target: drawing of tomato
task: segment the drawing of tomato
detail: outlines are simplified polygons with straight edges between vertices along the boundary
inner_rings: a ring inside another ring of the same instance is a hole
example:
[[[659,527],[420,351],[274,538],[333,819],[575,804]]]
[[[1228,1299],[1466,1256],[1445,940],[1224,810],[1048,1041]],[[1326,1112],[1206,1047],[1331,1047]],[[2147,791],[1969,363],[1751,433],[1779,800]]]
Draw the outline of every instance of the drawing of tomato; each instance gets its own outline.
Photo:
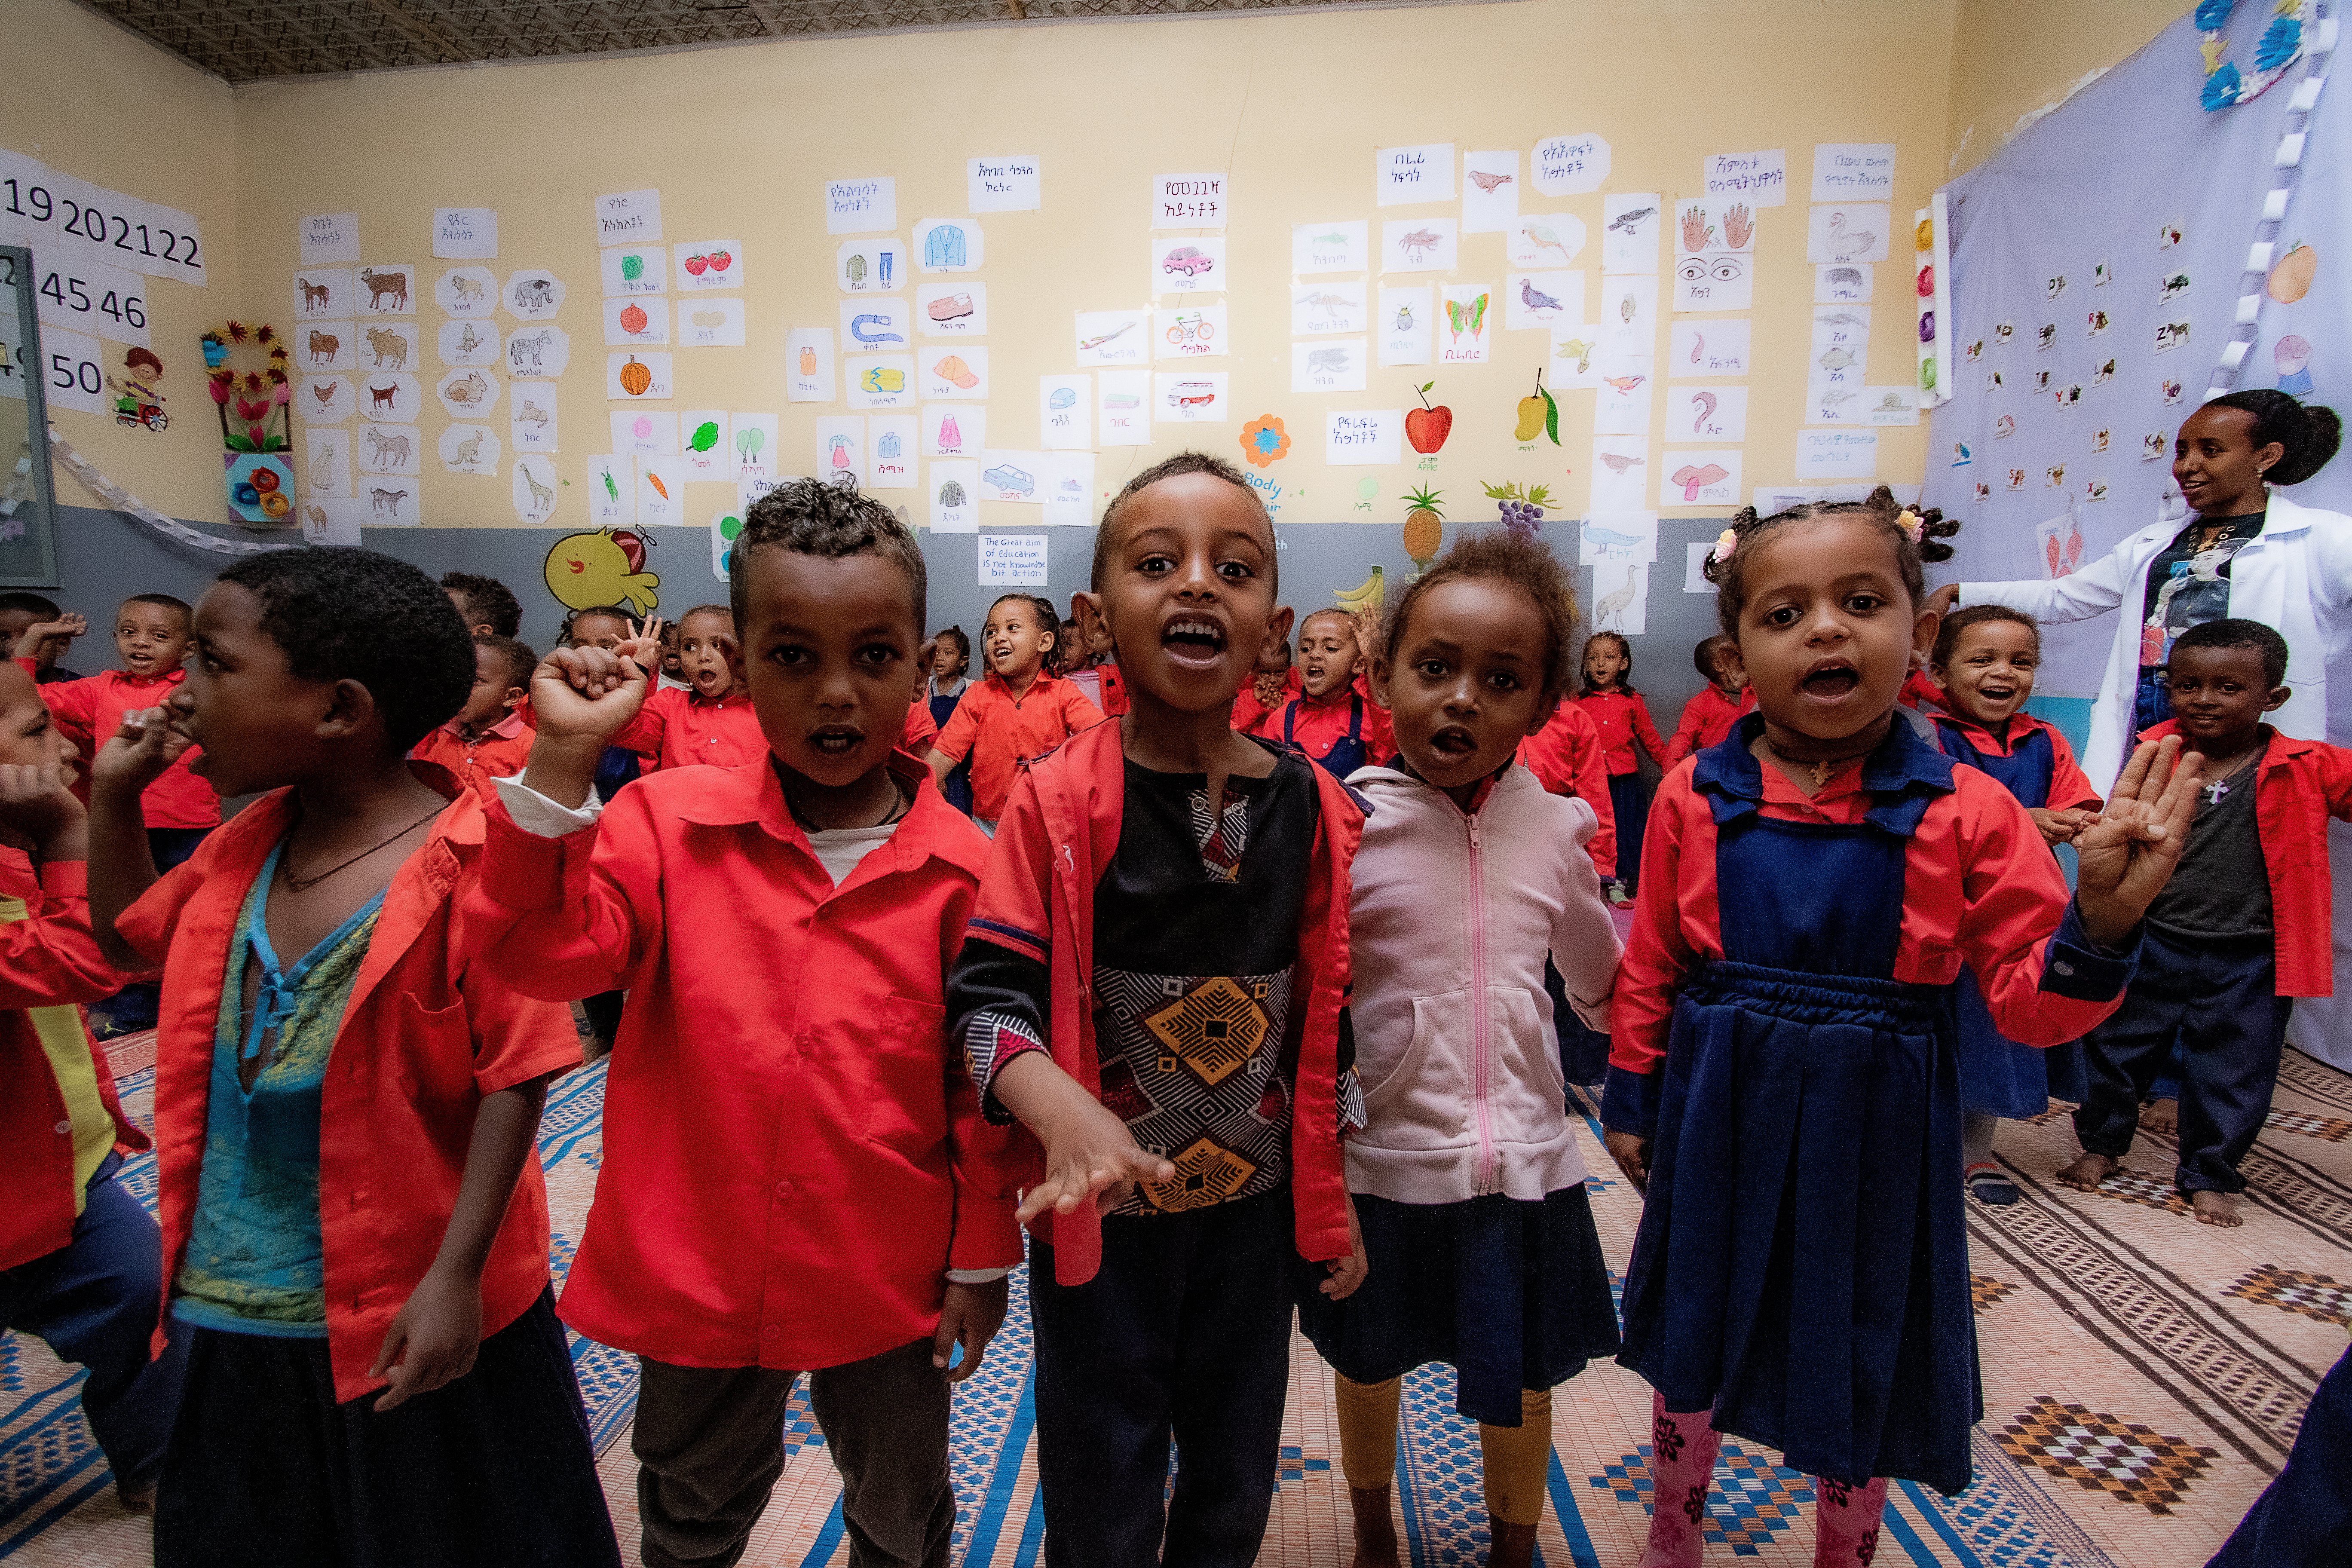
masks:
[[[728,271],[731,267],[732,258],[730,253],[723,249],[709,253],[709,263],[713,271],[722,273]]]
[[[690,275],[699,278],[710,266],[708,256],[698,253],[686,258],[682,265]]]
[[[642,308],[631,303],[621,310],[618,320],[625,331],[634,335],[645,331],[649,318]]]

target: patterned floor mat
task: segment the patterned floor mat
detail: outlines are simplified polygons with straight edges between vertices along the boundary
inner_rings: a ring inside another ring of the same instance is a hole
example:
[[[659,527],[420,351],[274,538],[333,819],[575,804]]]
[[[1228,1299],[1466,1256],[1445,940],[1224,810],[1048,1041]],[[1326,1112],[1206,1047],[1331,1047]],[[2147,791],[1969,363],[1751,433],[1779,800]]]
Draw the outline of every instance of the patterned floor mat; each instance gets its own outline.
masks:
[[[2232,1232],[2197,1225],[2167,1201],[2173,1142],[2149,1134],[2098,1194],[2060,1188],[2052,1174],[2076,1152],[2064,1114],[2002,1124],[1995,1150],[2025,1195],[2004,1210],[1969,1205],[1972,1277],[1988,1414],[1975,1435],[1976,1482],[1952,1500],[1910,1483],[1893,1488],[1879,1563],[2016,1568],[2191,1568],[2209,1558],[2283,1459],[2313,1385],[2342,1350],[2352,1316],[2352,1142],[2338,1131],[2352,1108],[2352,1079],[2291,1053],[2269,1129],[2248,1163],[2247,1225]],[[0,1336],[0,1557],[28,1564],[105,1568],[149,1561],[147,1522],[121,1510],[75,1401],[79,1375],[21,1336]],[[1650,1506],[1647,1389],[1622,1368],[1601,1365],[1557,1392],[1549,1502],[1538,1542],[1546,1564],[1629,1565],[1638,1557]],[[952,1471],[961,1508],[952,1556],[958,1565],[1029,1568],[1042,1561],[1025,1291],[1017,1275],[1007,1328],[955,1402]],[[1479,1564],[1486,1546],[1476,1430],[1454,1414],[1451,1371],[1438,1366],[1408,1378],[1399,1468],[1399,1525],[1417,1568]],[[1353,1547],[1328,1373],[1298,1340],[1273,1519],[1261,1563],[1286,1568],[1347,1563]],[[1724,1443],[1706,1529],[1709,1562],[1810,1563],[1810,1485],[1769,1451],[1735,1439]],[[791,1461],[744,1561],[755,1568],[806,1568],[846,1563],[836,1479],[805,1398],[794,1399],[783,1437]],[[598,1169],[602,1070],[591,1067],[555,1086],[541,1131],[559,1272],[568,1265]],[[634,1363],[599,1345],[573,1342],[625,1560],[636,1561],[634,1465],[625,1440],[635,1401]],[[1605,1249],[1621,1269],[1639,1215],[1638,1199],[1610,1171],[1590,1121],[1582,1139]],[[117,1055],[131,1114],[145,1118],[152,1087],[137,1043]],[[152,1198],[152,1166],[140,1160],[125,1169],[132,1191]]]

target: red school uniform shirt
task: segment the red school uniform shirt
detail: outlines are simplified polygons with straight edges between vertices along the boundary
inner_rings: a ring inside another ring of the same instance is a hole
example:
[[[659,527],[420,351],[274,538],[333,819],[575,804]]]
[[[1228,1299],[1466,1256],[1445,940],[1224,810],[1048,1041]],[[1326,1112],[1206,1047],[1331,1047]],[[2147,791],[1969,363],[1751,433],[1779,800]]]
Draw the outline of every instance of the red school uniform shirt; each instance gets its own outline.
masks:
[[[2275,995],[2324,997],[2332,995],[2332,875],[2328,851],[2327,819],[2352,820],[2352,751],[2272,731],[2256,769],[2256,820],[2273,908]],[[2139,740],[2158,740],[2178,732],[2177,721],[2167,720],[2141,732]]]
[[[1939,727],[1949,724],[1977,751],[1993,758],[2012,755],[2036,731],[2048,732],[2053,763],[2046,800],[2047,808],[2056,810],[2099,806],[2103,797],[2080,768],[2063,733],[2047,721],[2021,711],[2012,715],[2003,735],[1998,736],[1982,725],[1950,710],[1939,708],[1933,714]]]
[[[0,848],[0,897],[23,904],[23,917],[0,924],[0,1269],[13,1268],[69,1245],[86,1174],[77,1171],[77,1153],[86,1131],[75,1110],[112,1119],[114,1143],[136,1151],[150,1144],[121,1111],[109,1059],[89,1033],[75,1004],[99,1000],[119,990],[124,980],[102,958],[89,924],[84,861],[47,862],[36,873],[29,857],[15,848]],[[71,1015],[71,1041],[49,1037],[27,1009],[53,1007]]]
[[[1669,768],[1694,752],[1718,743],[1730,733],[1738,720],[1755,705],[1753,688],[1743,688],[1736,700],[1726,697],[1717,686],[1706,686],[1685,704],[1674,734],[1667,740],[1664,765]]]
[[[1599,825],[1585,847],[1603,883],[1616,877],[1616,836],[1613,806],[1608,786],[1608,772],[1600,731],[1579,702],[1562,700],[1542,731],[1522,742],[1516,758],[1552,794],[1582,799],[1592,810]]]
[[[650,759],[655,770],[694,765],[739,766],[765,759],[769,751],[749,696],[738,690],[714,700],[700,698],[689,690],[665,689],[649,692],[636,718],[616,733],[609,742]]]
[[[1093,925],[1096,886],[1118,852],[1125,796],[1125,763],[1119,725],[1089,728],[1022,773],[998,828],[971,919],[972,936],[1047,967],[1051,988],[1048,1051],[1057,1066],[1099,1100],[1102,1089],[1095,1022]],[[1351,1248],[1339,1117],[1340,1016],[1352,982],[1349,939],[1349,875],[1365,821],[1354,795],[1321,768],[1311,768],[1319,805],[1291,987],[1297,1052],[1290,1136],[1295,1247],[1310,1263],[1347,1258]],[[1081,1205],[1074,1215],[1045,1213],[1031,1223],[1054,1247],[1056,1281],[1065,1285],[1083,1284],[1099,1270],[1102,1250],[1101,1217],[1093,1205]],[[1020,1135],[1024,1183],[1042,1178],[1042,1150],[1024,1130]]]
[[[1628,689],[1580,691],[1571,700],[1591,721],[1599,736],[1609,774],[1612,777],[1637,772],[1636,742],[1659,764],[1665,765],[1665,749],[1641,694]]]
[[[1070,735],[1101,721],[1103,713],[1066,679],[1042,670],[1025,693],[1015,699],[1004,679],[992,670],[982,681],[969,686],[933,745],[954,763],[970,756],[974,817],[995,822],[1005,811],[1020,765],[1055,749]]]
[[[909,757],[892,764],[916,789],[913,806],[836,887],[786,805],[774,768],[766,763],[681,777],[657,773],[615,798],[594,826],[555,839],[524,832],[501,804],[492,806],[484,877],[467,909],[478,952],[506,983],[548,999],[628,989],[604,1094],[604,1164],[560,1308],[567,1322],[598,1342],[680,1365],[815,1369],[864,1359],[936,1331],[947,1269],[1009,1267],[1020,1262],[1010,1131],[984,1125],[976,1092],[945,1035],[944,979],[974,900],[989,844]]]
[[[522,996],[473,963],[457,921],[459,902],[479,870],[486,821],[479,801],[462,791],[391,881],[333,1041],[321,1094],[319,1183],[328,1344],[336,1400],[347,1403],[388,1383],[368,1373],[394,1319],[436,1258],[457,1199],[482,1098],[578,1066],[582,1052],[568,1008]],[[291,790],[270,793],[207,838],[193,858],[160,879],[117,922],[118,934],[163,970],[154,1097],[158,1194],[165,1282],[179,1277],[197,1205],[217,1026],[230,944],[245,896],[296,813]],[[549,1228],[543,1178],[535,1149],[527,1159],[481,1278],[482,1331],[485,1338],[516,1321],[549,1283]]]
[[[76,680],[41,685],[38,690],[60,732],[74,742],[82,756],[71,792],[87,805],[89,798],[90,762],[99,747],[116,733],[125,712],[161,706],[185,678],[184,669],[176,668],[163,677],[143,680],[117,670]],[[201,748],[191,746],[146,788],[142,796],[143,824],[150,828],[211,828],[221,823],[218,796],[205,780],[192,773],[189,767],[201,754]],[[18,665],[36,674],[34,660],[17,659]]]
[[[1278,714],[1285,704],[1303,692],[1303,681],[1295,665],[1286,670],[1280,680],[1275,700],[1269,704],[1260,700],[1257,690],[1258,677],[1255,672],[1244,680],[1235,700],[1230,721],[1231,728],[1240,733],[1263,735],[1267,719]]]
[[[939,728],[931,714],[926,696],[919,693],[917,700],[911,703],[896,748],[920,759],[939,735]]]
[[[1355,728],[1369,764],[1381,765],[1396,754],[1391,715],[1350,685],[1321,700],[1301,691],[1269,715],[1260,728],[1263,738],[1299,747],[1310,760],[1320,762]]]
[[[2046,1047],[2078,1039],[2119,1005],[2127,964],[2069,943],[2045,988],[2045,963],[2071,900],[2063,875],[2024,808],[1997,780],[1972,767],[1954,766],[1949,792],[1935,795],[1906,847],[1904,906],[1893,980],[1937,986],[1955,983],[1964,963],[1975,972],[1997,1028],[2021,1044]],[[1646,1077],[1662,1067],[1675,1002],[1685,974],[1696,961],[1722,959],[1716,824],[1707,795],[1694,787],[1695,764],[1685,763],[1668,774],[1651,807],[1641,868],[1641,895],[1612,1004],[1612,1068]],[[1849,825],[1862,821],[1874,798],[1861,788],[1862,767],[1843,769],[1810,800],[1774,766],[1761,766],[1760,816],[1770,820]]]
[[[412,761],[428,762],[444,768],[487,804],[494,792],[491,778],[514,776],[524,771],[535,734],[519,710],[515,710],[474,739],[464,737],[455,720],[436,727],[415,746],[409,754]]]

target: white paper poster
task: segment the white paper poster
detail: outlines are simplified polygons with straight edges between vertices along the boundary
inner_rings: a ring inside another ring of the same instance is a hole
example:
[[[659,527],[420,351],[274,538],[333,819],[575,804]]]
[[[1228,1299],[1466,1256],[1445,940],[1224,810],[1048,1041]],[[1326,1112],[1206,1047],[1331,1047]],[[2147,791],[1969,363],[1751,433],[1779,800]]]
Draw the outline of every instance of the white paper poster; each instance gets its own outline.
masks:
[[[1226,176],[1221,173],[1158,175],[1152,186],[1152,229],[1184,228],[1223,229],[1227,224]]]
[[[321,499],[307,500],[298,510],[305,544],[358,546],[363,542],[362,530],[365,513],[365,504],[354,499]]]
[[[1748,255],[1726,251],[1676,255],[1672,308],[1677,312],[1699,312],[1750,310],[1753,305],[1753,258]]]
[[[677,455],[679,448],[679,421],[676,413],[640,408],[610,411],[611,447],[615,455],[642,456]]]
[[[1896,384],[1893,385],[1865,385],[1862,400],[1864,419],[1870,426],[1881,427],[1916,426],[1919,421],[1919,395],[1916,385]]]
[[[1878,437],[1874,430],[1806,429],[1798,435],[1795,472],[1798,479],[1841,478],[1868,478],[1875,476]]]
[[[667,251],[660,246],[622,246],[601,250],[599,268],[601,292],[607,297],[628,295],[654,295],[665,292],[667,286]]]
[[[870,177],[827,180],[825,190],[826,232],[835,235],[887,233],[897,228],[894,177]]]
[[[519,455],[527,452],[552,453],[559,450],[558,387],[553,382],[517,383],[509,400],[509,439]]]
[[[931,529],[938,532],[973,533],[978,529],[979,462],[968,458],[932,462],[928,469]]]
[[[986,285],[972,279],[919,285],[916,292],[914,319],[922,336],[932,338],[976,338],[987,335],[988,306]]]
[[[793,328],[787,334],[785,354],[787,400],[793,403],[831,402],[837,396],[835,365],[834,333],[830,328]]]
[[[1747,375],[1749,372],[1751,322],[1743,321],[1676,321],[1671,328],[1667,369],[1668,380]]]
[[[1382,206],[1453,201],[1455,193],[1454,144],[1444,142],[1380,149],[1376,155],[1376,205]]]
[[[361,368],[372,371],[410,371],[423,364],[418,349],[418,329],[415,323],[406,321],[369,321],[360,325],[357,350]]]
[[[357,262],[361,257],[357,213],[345,213],[305,215],[299,223],[299,262],[307,267],[339,262]]]
[[[1147,446],[1151,441],[1150,376],[1147,371],[1106,371],[1096,375],[1097,445],[1103,447]]]
[[[977,459],[985,448],[986,410],[984,406],[957,404],[928,405],[920,410],[925,456],[936,458],[966,458]]]
[[[661,195],[657,188],[596,195],[593,205],[598,246],[658,244],[663,238]]]
[[[1484,363],[1487,360],[1497,312],[1492,285],[1450,284],[1441,288],[1439,319],[1435,324],[1435,341],[1440,364]]]
[[[1382,271],[1391,273],[1454,270],[1458,258],[1458,223],[1452,218],[1426,218],[1382,221]]]
[[[1589,506],[1594,514],[1637,512],[1649,508],[1647,439],[1639,436],[1605,436],[1594,437]]]
[[[1890,143],[1822,143],[1815,146],[1811,200],[1817,202],[1890,202],[1895,147]]]
[[[1506,329],[1552,331],[1564,324],[1572,324],[1584,320],[1584,273],[1580,270],[1511,273],[1506,279],[1504,298]]]
[[[911,307],[904,297],[851,299],[841,302],[839,315],[843,346],[849,353],[902,352],[913,339]]]
[[[1669,439],[1737,443],[1744,440],[1748,392],[1745,386],[1675,387],[1667,400],[1667,414],[1664,423],[1665,435]]]
[[[1366,388],[1367,368],[1364,339],[1357,338],[1292,343],[1292,392],[1360,392]]]
[[[737,240],[709,240],[682,243],[674,248],[678,271],[677,287],[681,291],[707,291],[741,289],[744,285],[742,246]]]
[[[1636,510],[1601,512],[1596,509],[1594,515],[1584,520],[1579,529],[1579,561],[1582,565],[1651,563],[1656,560],[1656,513]]]
[[[590,522],[599,527],[625,525],[635,521],[636,489],[634,459],[625,456],[605,454],[589,457],[583,489],[588,502]]]
[[[1227,395],[1228,378],[1227,373],[1188,372],[1159,374],[1155,378],[1155,418],[1174,423],[1223,423],[1231,412]]]
[[[1592,568],[1591,626],[1595,631],[1612,631],[1626,636],[1641,636],[1646,631],[1646,601],[1648,565],[1641,563],[1600,565]]]
[[[352,297],[355,285],[353,269],[347,268],[304,268],[293,274],[297,321],[326,321],[354,316],[356,309]]]
[[[387,264],[358,268],[353,296],[357,314],[362,318],[373,316],[406,316],[415,314],[418,290],[416,267],[408,263]]]
[[[733,475],[740,481],[761,479],[777,479],[776,466],[780,461],[779,418],[775,413],[735,411],[729,417],[730,442],[734,454]]]
[[[306,376],[293,401],[295,411],[308,424],[335,424],[347,420],[356,410],[356,398],[350,377],[339,375]]]
[[[835,416],[815,420],[816,477],[833,484],[847,479],[862,485],[865,481],[865,447],[866,421],[861,417]]]
[[[1154,237],[1151,245],[1151,283],[1155,294],[1219,291],[1226,289],[1226,242],[1222,237]]]
[[[1537,190],[1548,197],[1588,194],[1599,189],[1610,173],[1612,159],[1609,143],[1594,133],[1549,136],[1535,143],[1530,174]]]
[[[601,303],[604,343],[610,346],[637,343],[666,346],[670,341],[669,300],[662,296],[637,297],[605,298]]]
[[[1657,195],[1616,193],[1603,197],[1602,264],[1603,274],[1652,274],[1657,272],[1661,230],[1661,199]]]
[[[1784,149],[1751,153],[1712,154],[1703,160],[1704,194],[1710,199],[1744,202],[1751,208],[1784,206],[1787,192]]]
[[[495,274],[487,267],[460,267],[446,269],[433,285],[436,301],[445,312],[454,318],[487,320],[494,315],[499,302],[499,285]]]
[[[962,346],[945,353],[934,346],[919,356],[921,395],[928,399],[961,399],[984,400],[990,395],[989,373],[990,355],[986,347]]]
[[[1096,460],[1094,452],[1054,452],[1043,454],[1045,511],[1045,523],[1055,526],[1088,526],[1093,522],[1092,501]]]
[[[305,494],[320,497],[351,498],[354,493],[355,470],[351,433],[342,429],[306,430],[307,460],[304,467]]]
[[[369,418],[411,423],[418,419],[423,412],[423,384],[415,375],[394,374],[385,376],[366,375],[359,383],[362,393],[361,407]]]
[[[1225,356],[1231,346],[1225,305],[1209,305],[1154,312],[1152,335],[1157,358],[1162,361]]]
[[[1652,355],[1625,353],[1610,355],[1603,361],[1602,376],[1594,405],[1593,431],[1600,436],[1646,436],[1650,429],[1655,390]]]
[[[1041,160],[1034,154],[972,158],[968,161],[968,211],[976,212],[1038,210],[1042,205]]]
[[[1549,362],[1550,385],[1554,391],[1599,389],[1606,368],[1602,350],[1603,335],[1598,323],[1585,322],[1555,326],[1552,334],[1552,351]]]
[[[1292,270],[1297,274],[1363,271],[1369,268],[1368,220],[1358,219],[1336,222],[1293,225]]]
[[[1335,468],[1395,464],[1400,461],[1402,413],[1402,409],[1331,411],[1326,415],[1326,465]]]
[[[667,400],[673,395],[672,356],[664,353],[648,352],[644,353],[613,353],[606,354],[606,397],[611,400],[630,403]],[[641,379],[631,367],[641,366],[646,374]],[[520,338],[509,339],[509,350]]]
[[[904,244],[894,237],[845,242],[836,249],[836,282],[845,293],[890,293],[906,286],[911,268]]]
[[[746,304],[741,298],[695,299],[690,297],[678,301],[676,340],[680,347],[743,346],[747,343]]]
[[[639,526],[682,526],[686,521],[684,510],[687,478],[682,460],[675,456],[635,458],[637,489],[637,521]]]
[[[1838,263],[1817,266],[1814,299],[1817,303],[1865,302],[1871,299],[1874,268],[1867,265]]]
[[[1737,505],[1739,498],[1742,453],[1737,449],[1709,450],[1667,450],[1660,455],[1661,479],[1659,497],[1661,506],[1678,508],[1699,507],[1729,508]]]
[[[977,554],[978,585],[993,587],[1044,586],[1048,583],[1048,534],[1042,532],[992,532],[981,536]]]
[[[1091,449],[1092,441],[1093,387],[1090,374],[1071,375],[1047,375],[1040,378],[1040,416],[1041,447],[1047,450]]]
[[[1564,267],[1582,251],[1589,238],[1588,227],[1580,216],[1568,212],[1531,214],[1521,212],[1507,230],[1506,258],[1516,269]]]
[[[563,329],[547,324],[525,329],[520,327],[507,336],[506,361],[509,374],[518,377],[553,377],[561,375],[568,365],[569,336]]]
[[[980,225],[968,218],[925,218],[915,225],[910,250],[919,268],[926,273],[960,273],[979,270],[984,260],[984,234]]]
[[[498,253],[498,217],[495,210],[488,208],[436,208],[433,222],[433,255],[437,258],[479,259],[495,258]]]
[[[519,456],[513,468],[512,502],[519,520],[528,524],[547,521],[552,515],[557,497],[557,477],[553,458],[544,454]]]
[[[887,409],[913,406],[917,400],[915,357],[908,354],[845,355],[843,363],[848,406],[858,409]]]
[[[1809,209],[1807,259],[1817,264],[1835,265],[1880,262],[1887,259],[1893,222],[1892,208],[1884,205],[1816,205]]]
[[[499,437],[486,426],[455,423],[442,430],[437,442],[437,452],[447,471],[468,475],[496,477],[504,447]]]
[[[444,407],[453,417],[478,418],[488,416],[497,406],[503,385],[501,379],[477,367],[468,366],[448,371],[436,384],[436,392]]]
[[[1076,312],[1076,361],[1082,365],[1121,366],[1145,363],[1149,360],[1150,312],[1139,310]]]
[[[1431,363],[1433,339],[1433,289],[1427,285],[1381,287],[1376,324],[1380,363],[1383,366],[1425,365]]]
[[[1596,312],[1604,336],[1604,346],[1612,352],[1653,353],[1655,344],[1658,280],[1654,276],[1616,276],[1606,278]]]
[[[867,487],[874,489],[910,489],[918,487],[918,417],[913,414],[877,416],[868,422]]]
[[[1043,504],[1046,498],[1044,479],[1047,455],[1040,451],[992,449],[983,453],[980,491],[983,500],[1003,502]]]
[[[503,288],[502,303],[512,314],[524,321],[536,321],[553,316],[562,304],[566,287],[556,274],[543,269],[525,268],[509,273]]]
[[[1517,217],[1519,187],[1517,151],[1465,152],[1463,158],[1462,233],[1507,233]]]
[[[1367,329],[1366,285],[1360,281],[1319,280],[1295,286],[1291,295],[1291,331],[1294,336],[1360,333]]]

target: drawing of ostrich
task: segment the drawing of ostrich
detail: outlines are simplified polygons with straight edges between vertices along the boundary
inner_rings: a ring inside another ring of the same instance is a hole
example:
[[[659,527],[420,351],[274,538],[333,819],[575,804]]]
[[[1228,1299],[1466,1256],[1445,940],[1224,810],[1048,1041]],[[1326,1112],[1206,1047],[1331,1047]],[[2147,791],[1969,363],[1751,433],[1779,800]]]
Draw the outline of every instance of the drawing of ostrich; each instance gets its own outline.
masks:
[[[1622,631],[1624,614],[1638,590],[1640,567],[1629,566],[1622,584],[1598,601],[1594,608],[1592,625],[1596,630],[1605,629]]]

